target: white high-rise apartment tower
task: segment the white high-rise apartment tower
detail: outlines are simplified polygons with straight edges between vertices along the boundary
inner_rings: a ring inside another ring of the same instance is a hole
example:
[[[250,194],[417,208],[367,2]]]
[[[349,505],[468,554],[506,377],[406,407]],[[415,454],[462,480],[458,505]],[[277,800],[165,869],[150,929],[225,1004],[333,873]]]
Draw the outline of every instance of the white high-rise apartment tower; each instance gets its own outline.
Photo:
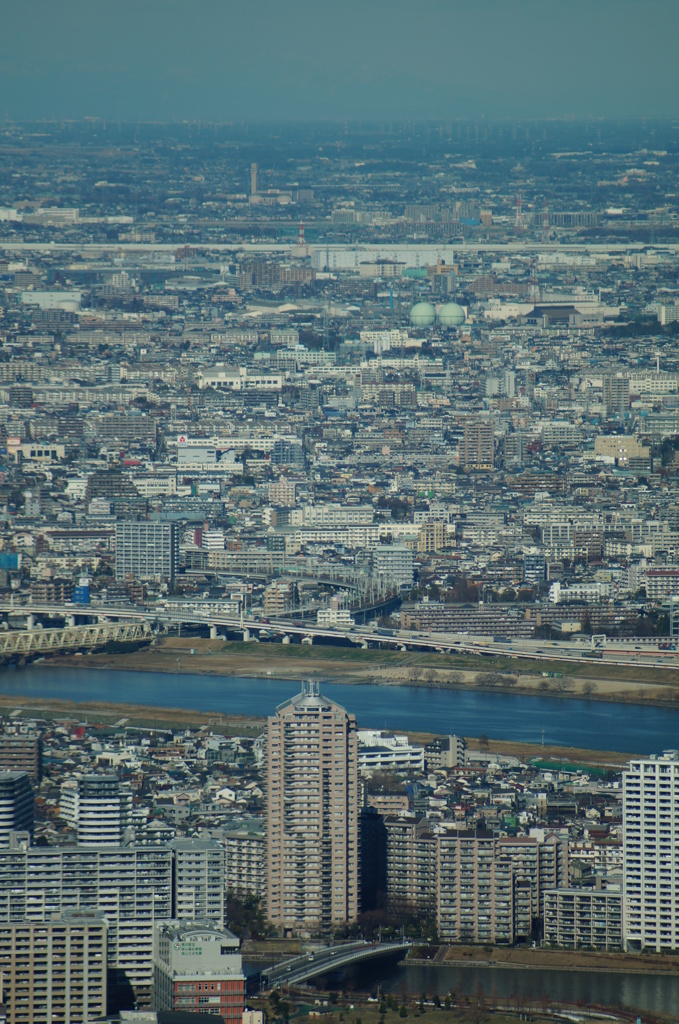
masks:
[[[125,840],[127,828],[131,825],[132,795],[129,784],[121,783],[115,774],[92,774],[76,779],[68,779],[62,784],[60,794],[60,815],[75,829],[78,846],[118,846]]]
[[[628,950],[648,949],[660,952],[679,948],[679,752],[666,750],[661,756],[631,761],[623,776],[623,926],[625,945]]]
[[[358,784],[358,756],[355,718],[338,705],[319,694],[318,683],[306,682],[300,695],[282,704],[268,720],[267,775],[267,851],[266,860],[268,917],[282,934],[327,932],[337,925],[356,919],[359,907]]]

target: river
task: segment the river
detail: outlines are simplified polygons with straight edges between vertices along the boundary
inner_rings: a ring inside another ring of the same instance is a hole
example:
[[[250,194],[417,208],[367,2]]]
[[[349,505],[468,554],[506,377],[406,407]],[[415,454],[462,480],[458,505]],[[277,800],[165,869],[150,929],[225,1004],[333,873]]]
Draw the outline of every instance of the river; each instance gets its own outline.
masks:
[[[679,1006],[679,976],[606,972],[492,967],[402,966],[385,965],[381,968],[374,963],[346,973],[344,980],[347,987],[363,991],[375,990],[378,985],[386,992],[419,996],[424,992],[430,997],[437,993],[442,997],[449,992],[471,996],[482,994],[488,997],[512,1000],[522,996],[525,1001],[540,1004],[545,995],[552,1003],[562,1001],[571,1005],[580,1001],[586,1006],[622,1007],[648,1013],[676,1013]]]
[[[539,743],[544,729],[544,743],[636,753],[654,752],[679,745],[679,710],[499,692],[429,689],[424,687],[327,684],[322,684],[322,692],[356,714],[360,726],[479,736]],[[4,670],[0,676],[0,694],[22,697],[60,699],[78,702],[101,701],[223,712],[227,715],[265,716],[300,688],[294,681],[286,680],[92,669],[75,669],[33,665],[25,668]],[[473,996],[479,993],[510,999],[520,996],[537,1001],[547,992],[552,1000],[634,1008],[647,1013],[672,1013],[679,1004],[679,977],[589,972],[468,967],[379,966],[372,964],[346,974],[346,984],[365,991],[380,985],[384,991],[434,994],[455,991]]]
[[[546,744],[645,754],[679,746],[679,710],[573,699],[536,696],[507,692],[432,689],[424,687],[323,683],[321,691],[356,715],[360,727],[478,736],[539,744],[543,737]],[[33,665],[25,668],[0,669],[0,694],[21,697],[60,699],[78,702],[99,701],[221,712],[227,715],[265,716],[272,713],[277,705],[300,690],[298,684],[290,680],[207,675],[70,668]]]

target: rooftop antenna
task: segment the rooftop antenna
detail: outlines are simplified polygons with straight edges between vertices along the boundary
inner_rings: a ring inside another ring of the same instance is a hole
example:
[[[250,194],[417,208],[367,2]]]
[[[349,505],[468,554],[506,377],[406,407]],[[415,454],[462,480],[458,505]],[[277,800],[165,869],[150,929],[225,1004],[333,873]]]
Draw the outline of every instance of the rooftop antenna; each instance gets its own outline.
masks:
[[[305,235],[303,217],[300,220],[298,236],[298,246],[302,247],[305,246]]]

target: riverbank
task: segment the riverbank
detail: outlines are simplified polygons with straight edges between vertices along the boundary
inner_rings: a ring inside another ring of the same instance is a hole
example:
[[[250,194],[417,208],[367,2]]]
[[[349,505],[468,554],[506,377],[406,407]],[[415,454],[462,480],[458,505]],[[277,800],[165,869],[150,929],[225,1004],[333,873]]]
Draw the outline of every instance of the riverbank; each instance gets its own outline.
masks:
[[[676,1021],[676,1008],[679,1003],[679,978],[675,971],[647,969],[646,957],[638,956],[638,968],[628,961],[626,969],[558,964],[553,960],[538,964],[503,963],[474,960],[435,963],[418,960],[404,960],[397,964],[373,959],[334,975],[314,979],[307,985],[288,987],[263,997],[252,996],[252,1004],[272,1018],[280,1014],[279,1000],[283,999],[291,1020],[322,1017],[325,1024],[340,1024],[348,1020],[355,1024],[388,1024],[409,1017],[430,1017],[432,1024],[467,1024],[491,1020],[500,1024],[516,1024],[520,1021],[607,1021],[628,1024],[638,1017],[653,1023]],[[478,951],[487,956],[491,947],[467,948],[473,958]],[[587,953],[575,957],[591,959]]]
[[[679,954],[635,954],[619,952],[597,952],[555,949],[540,947],[501,947],[462,945],[446,946],[414,946],[402,964],[426,967],[498,967],[519,969],[584,971],[644,975],[677,975],[679,971]]]
[[[333,683],[456,689],[488,689],[543,696],[676,708],[679,704],[679,670],[642,667],[624,668],[597,663],[545,662],[518,661],[510,658],[362,649],[350,647],[310,646],[235,642],[198,638],[164,637],[154,644],[130,653],[94,653],[86,656],[60,655],[49,659],[49,664],[73,667],[174,673],[187,672],[198,675],[266,677],[300,680],[310,675]]]
[[[7,695],[0,694],[0,714],[16,714],[58,722],[71,721],[79,723],[86,720],[90,727],[122,727],[155,729],[200,728],[207,727],[217,733],[250,736],[258,736],[265,727],[265,717],[251,716],[214,711],[199,711],[183,708],[167,708],[136,704],[96,700],[79,702],[54,698]],[[630,755],[622,752],[594,750],[576,747],[524,743],[516,741],[466,737],[468,749],[517,757],[522,761],[538,759],[542,762],[554,761],[554,765],[572,765],[576,767],[617,770],[626,764]],[[424,745],[439,737],[434,733],[406,730],[411,741]]]
[[[427,967],[433,966],[500,967],[523,969],[550,970],[595,971],[610,973],[665,975],[679,975],[679,954],[670,954],[610,952],[598,952],[526,946],[513,947],[464,944],[448,945],[414,945],[400,964]],[[306,947],[300,940],[274,939],[244,940],[242,952],[245,959],[252,962],[274,962],[302,954]]]
[[[584,1006],[580,1001],[569,1003],[543,996],[531,999],[513,995],[502,998],[496,994],[479,991],[467,994],[457,992],[455,998],[429,998],[434,994],[409,992],[385,993],[383,1002],[358,990],[339,990],[333,986],[329,990],[285,988],[282,1001],[278,992],[269,997],[251,996],[247,1003],[255,1009],[264,1011],[265,1019],[280,1018],[280,1006],[284,1004],[290,1018],[300,1022],[322,1018],[324,1024],[344,1024],[349,1021],[370,1024],[401,1023],[404,1018],[425,1016],[433,1024],[484,1024],[492,1019],[493,1024],[518,1024],[527,1020],[542,1024],[552,1024],[556,1021],[576,1021],[582,1024],[630,1024],[636,1014],[610,1006]],[[668,1024],[676,1018],[655,1014],[650,1019],[653,1024]]]
[[[57,722],[70,721],[79,723],[86,720],[90,727],[124,726],[151,729],[177,729],[189,727],[199,728],[208,727],[215,732],[242,735],[258,735],[264,727],[265,718],[235,714],[229,715],[219,711],[200,711],[184,708],[165,708],[127,702],[101,701],[94,700],[78,702],[64,699],[10,695],[0,695],[0,713]]]

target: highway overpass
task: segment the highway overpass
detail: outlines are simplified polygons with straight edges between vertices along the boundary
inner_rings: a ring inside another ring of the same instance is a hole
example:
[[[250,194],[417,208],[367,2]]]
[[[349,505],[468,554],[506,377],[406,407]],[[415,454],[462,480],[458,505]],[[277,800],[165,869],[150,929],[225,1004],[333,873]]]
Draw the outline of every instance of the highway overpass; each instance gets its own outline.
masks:
[[[597,639],[579,635],[569,640],[516,639],[453,633],[377,629],[373,626],[325,627],[284,619],[262,619],[222,613],[218,602],[167,602],[152,606],[48,604],[30,602],[22,605],[11,602],[0,602],[0,615],[17,620],[24,618],[30,626],[41,618],[61,619],[73,626],[76,621],[115,622],[146,622],[164,630],[186,626],[206,627],[215,639],[221,630],[241,635],[246,640],[256,640],[260,633],[271,639],[297,639],[308,644],[317,641],[331,644],[338,641],[360,647],[377,647],[405,652],[409,650],[494,656],[515,660],[578,662],[591,659],[593,665],[667,667],[679,664],[679,639],[652,637]]]

